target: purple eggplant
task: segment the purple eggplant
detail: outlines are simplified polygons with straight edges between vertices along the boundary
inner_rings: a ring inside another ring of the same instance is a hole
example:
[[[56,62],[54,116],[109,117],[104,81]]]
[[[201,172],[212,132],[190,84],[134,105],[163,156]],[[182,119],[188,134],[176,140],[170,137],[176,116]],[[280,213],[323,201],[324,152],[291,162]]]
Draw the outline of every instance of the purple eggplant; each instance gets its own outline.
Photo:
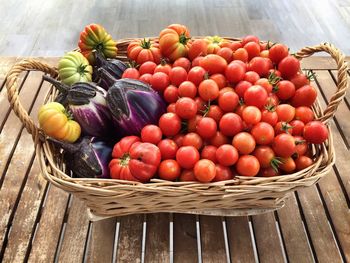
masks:
[[[102,68],[99,71],[102,77],[113,84],[108,90],[106,100],[111,113],[114,125],[120,135],[139,135],[143,127],[148,124],[157,124],[160,117],[166,110],[166,106],[164,101],[159,94],[152,89],[150,85],[140,81],[126,78],[117,80],[113,78],[108,71],[107,71]]]
[[[57,139],[49,138],[49,140],[53,143],[64,150],[64,159],[67,165],[67,168],[73,171],[74,177],[89,178],[110,178],[109,173],[109,168],[108,166],[112,156],[111,155],[113,147],[113,144],[102,140],[95,137],[89,137],[84,137],[74,144],[56,140]]]
[[[107,106],[106,99],[106,91],[93,83],[81,82],[76,83],[71,86],[68,86],[48,76],[43,76],[43,79],[54,85],[60,92],[56,100],[66,106],[68,106],[73,115],[74,119],[80,124],[83,134],[98,137],[109,137],[113,127],[112,122],[111,114]]]

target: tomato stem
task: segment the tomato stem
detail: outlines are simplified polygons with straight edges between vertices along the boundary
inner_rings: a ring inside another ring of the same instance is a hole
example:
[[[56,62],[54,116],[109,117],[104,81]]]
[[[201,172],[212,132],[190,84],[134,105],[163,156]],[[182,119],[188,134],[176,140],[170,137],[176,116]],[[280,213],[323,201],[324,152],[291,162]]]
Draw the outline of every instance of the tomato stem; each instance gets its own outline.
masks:
[[[145,39],[141,40],[141,44],[140,46],[144,49],[150,49],[151,47],[151,41],[148,39],[143,38]]]
[[[130,153],[124,153],[122,157],[120,159],[120,165],[123,166],[127,166],[131,158],[129,154]]]
[[[270,164],[274,171],[275,170],[277,173],[278,171],[278,169],[280,165],[281,164],[283,163],[283,159],[279,157],[277,157],[273,158],[270,162]]]
[[[184,45],[188,44],[186,43],[191,39],[187,37],[186,36],[184,33],[180,35],[179,38],[179,42]]]

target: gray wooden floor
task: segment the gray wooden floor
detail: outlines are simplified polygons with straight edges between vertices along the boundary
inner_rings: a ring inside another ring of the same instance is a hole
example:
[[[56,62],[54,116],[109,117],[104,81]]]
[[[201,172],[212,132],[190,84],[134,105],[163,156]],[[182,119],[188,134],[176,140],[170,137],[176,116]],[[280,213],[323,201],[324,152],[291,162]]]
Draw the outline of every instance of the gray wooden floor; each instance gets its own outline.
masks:
[[[77,46],[79,33],[85,25],[94,22],[103,24],[114,38],[154,36],[158,34],[161,29],[171,23],[182,23],[188,26],[192,35],[217,35],[239,37],[248,34],[255,34],[262,39],[283,42],[289,45],[292,51],[296,51],[303,46],[316,44],[327,41],[333,43],[347,54],[350,54],[350,0],[309,0],[305,1],[271,0],[216,0],[127,0],[78,0],[72,1],[56,0],[0,0],[0,56],[59,56]]]

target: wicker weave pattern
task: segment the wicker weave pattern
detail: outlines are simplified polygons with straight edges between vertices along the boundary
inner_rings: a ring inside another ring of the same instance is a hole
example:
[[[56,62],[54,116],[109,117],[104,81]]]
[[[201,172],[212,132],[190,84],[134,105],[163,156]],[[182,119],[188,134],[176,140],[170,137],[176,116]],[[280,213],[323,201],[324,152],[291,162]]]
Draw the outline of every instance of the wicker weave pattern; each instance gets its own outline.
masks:
[[[8,96],[11,106],[26,128],[32,135],[43,176],[54,185],[71,193],[86,201],[87,206],[94,213],[90,213],[91,219],[96,220],[106,217],[140,213],[167,212],[176,212],[230,216],[262,213],[282,207],[288,194],[300,188],[313,185],[330,170],[335,160],[332,135],[329,129],[330,138],[324,144],[313,147],[316,159],[314,164],[306,169],[290,175],[267,178],[237,176],[233,180],[206,184],[189,182],[170,182],[153,178],[152,183],[146,184],[108,179],[72,178],[64,172],[64,165],[61,159],[61,155],[55,152],[53,146],[45,140],[45,136],[40,129],[36,126],[22,106],[19,100],[17,83],[18,75],[24,70],[39,70],[57,78],[57,70],[43,63],[30,59],[17,64],[8,72],[6,85],[8,92]],[[333,57],[338,66],[338,90],[331,99],[326,109],[322,112],[318,102],[312,107],[318,119],[326,123],[333,117],[339,104],[345,96],[347,85],[347,66],[344,61],[344,55],[332,45],[325,43],[317,46],[303,48],[295,55],[299,59],[307,57],[317,52],[325,51]],[[118,59],[126,60],[126,47],[133,39],[125,39],[118,42]],[[55,98],[57,92],[54,88],[47,99],[51,101]],[[232,40],[237,40],[232,38],[226,38]]]

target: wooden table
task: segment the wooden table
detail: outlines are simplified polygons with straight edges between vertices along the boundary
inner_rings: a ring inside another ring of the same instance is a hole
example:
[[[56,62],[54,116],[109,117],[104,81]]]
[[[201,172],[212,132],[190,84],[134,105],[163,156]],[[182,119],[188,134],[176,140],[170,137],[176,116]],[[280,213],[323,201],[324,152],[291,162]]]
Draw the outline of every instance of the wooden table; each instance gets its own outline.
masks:
[[[350,261],[350,166],[349,162],[350,124],[350,94],[340,106],[332,124],[336,154],[336,164],[331,172],[315,186],[304,189],[294,194],[288,199],[284,208],[276,212],[248,217],[235,217],[231,218],[174,214],[156,214],[127,216],[89,223],[85,208],[81,201],[59,189],[48,184],[40,175],[40,170],[34,155],[34,149],[31,137],[23,128],[21,123],[9,108],[4,81],[5,73],[19,58],[0,58],[0,203],[0,262],[53,262],[109,262],[113,261],[124,262],[248,262],[335,262]],[[335,91],[335,65],[327,58],[317,57],[303,61],[303,67],[313,70],[316,74],[315,86],[319,88],[319,98],[323,106]],[[22,75],[20,95],[24,105],[34,119],[49,86],[41,81],[41,73],[32,71]],[[57,58],[40,58],[53,65],[57,64]]]

